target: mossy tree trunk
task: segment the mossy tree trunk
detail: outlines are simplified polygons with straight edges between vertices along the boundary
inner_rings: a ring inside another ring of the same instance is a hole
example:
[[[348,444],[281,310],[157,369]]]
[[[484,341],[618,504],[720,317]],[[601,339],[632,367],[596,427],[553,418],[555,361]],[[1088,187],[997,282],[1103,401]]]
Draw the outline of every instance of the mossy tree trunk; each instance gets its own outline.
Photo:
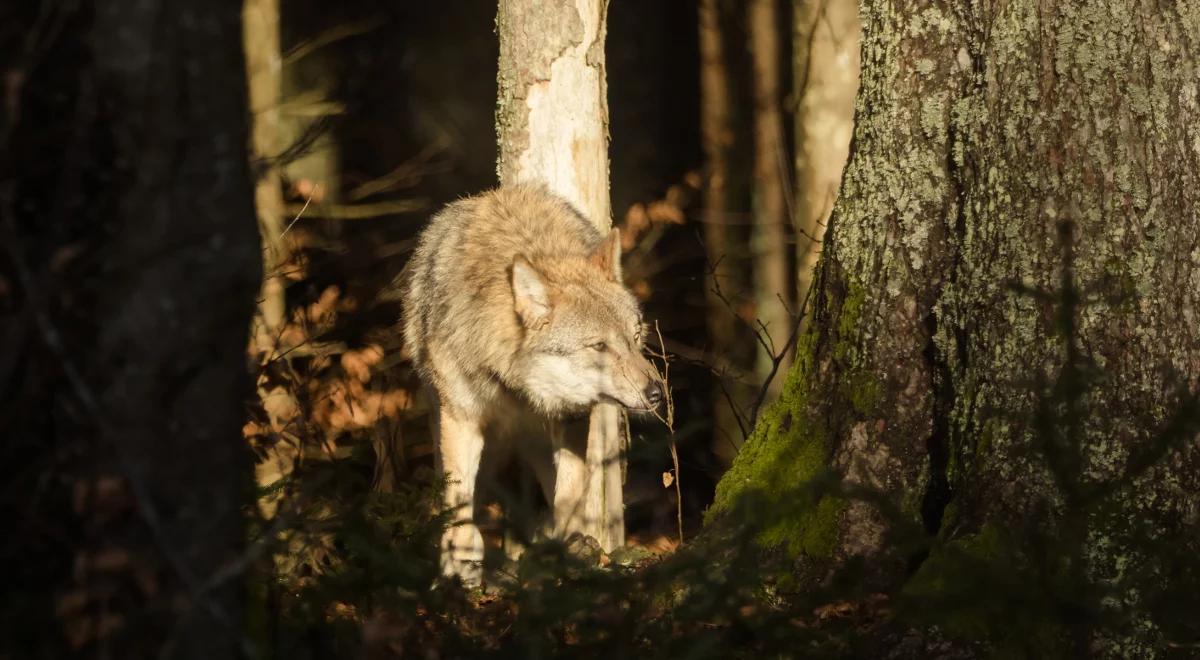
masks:
[[[765,417],[718,490],[718,512],[750,489],[795,483],[832,467],[851,482],[877,489],[900,518],[942,540],[971,537],[987,526],[1014,527],[1036,513],[1057,520],[1073,498],[1034,446],[1048,418],[1070,421],[1083,447],[1065,473],[1085,486],[1121,476],[1171,422],[1185,388],[1196,389],[1200,365],[1200,45],[1200,8],[1182,3],[1094,0],[1071,3],[963,3],[866,0],[863,4],[862,80],[852,151],[818,270],[814,316],[780,401]],[[1151,520],[1152,535],[1197,544],[1197,459],[1194,435],[1182,449],[1120,490],[1116,507],[1087,519],[1090,572],[1115,579],[1123,562],[1144,566],[1124,531],[1131,524]],[[877,506],[825,497],[798,507],[785,507],[763,537],[812,558],[864,558],[878,582],[901,578],[906,561]],[[1104,373],[1080,396],[1050,393],[1058,408],[1039,408],[1038,382],[1052,383],[1072,369],[1069,359],[1091,364]],[[1066,264],[1084,293],[1073,317],[1061,316]]]
[[[499,142],[498,174],[502,185],[538,180],[569,201],[604,233],[612,226],[609,189],[607,88],[604,51],[608,0],[559,0],[545,4],[526,0],[500,0],[496,23],[500,44],[496,122]],[[623,432],[620,411],[611,404],[600,404],[592,411],[585,456],[588,483],[578,530],[595,538],[606,552],[624,545],[621,453]]]

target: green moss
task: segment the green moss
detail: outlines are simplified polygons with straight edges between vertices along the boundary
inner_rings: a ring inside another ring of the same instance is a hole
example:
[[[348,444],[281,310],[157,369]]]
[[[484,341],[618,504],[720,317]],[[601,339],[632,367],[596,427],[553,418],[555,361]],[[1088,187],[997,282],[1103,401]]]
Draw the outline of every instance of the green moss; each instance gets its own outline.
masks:
[[[823,485],[828,482],[831,445],[827,420],[815,414],[811,396],[814,383],[813,364],[821,337],[818,323],[813,325],[798,339],[797,360],[788,374],[780,398],[765,411],[731,467],[718,484],[713,504],[705,516],[708,521],[730,512],[748,513],[752,519],[745,521],[760,528],[758,540],[766,546],[784,548],[793,557],[803,554],[819,558],[831,558],[838,540],[840,518],[846,502],[823,492]],[[858,352],[859,321],[867,298],[865,288],[851,281],[843,299],[826,310],[835,317],[832,353],[836,361],[848,366],[838,390],[845,411],[868,417],[877,409],[883,397],[883,385],[866,369],[853,366]]]
[[[706,514],[706,522],[733,511],[751,516],[743,522],[759,527],[758,541],[766,546],[785,548],[793,557],[802,553],[817,557],[831,557],[837,538],[837,520],[844,506],[840,500],[818,494],[810,487],[816,479],[825,473],[829,449],[822,423],[808,412],[807,364],[797,364],[790,373],[779,400],[765,412],[728,472],[719,482],[713,504]]]
[[[864,417],[869,417],[874,415],[883,399],[883,388],[880,382],[875,376],[865,369],[857,369],[843,379],[841,386],[841,393],[844,399],[849,401],[855,411]]]
[[[961,509],[958,502],[952,499],[945,507],[942,514],[941,525],[941,529],[946,530],[955,529],[959,521],[961,513]]]
[[[837,324],[837,333],[834,346],[834,357],[841,362],[851,360],[857,351],[856,341],[858,325],[866,299],[866,289],[860,284],[852,280],[848,282],[846,295],[842,302]]]
[[[809,486],[825,472],[828,450],[819,421],[807,417],[793,386],[764,417],[719,485],[709,517],[736,510],[751,517],[744,522],[759,527],[758,541],[766,546],[785,548],[793,557],[803,553],[817,557],[831,557],[837,537],[837,519],[844,505],[834,498],[817,494]]]
[[[995,563],[1001,551],[1001,544],[998,529],[988,525],[977,534],[958,540],[941,550],[934,552],[904,588],[903,595],[912,601],[937,603],[964,589],[965,584],[961,569],[963,565],[979,562],[986,564]],[[953,608],[943,612],[937,623],[953,636],[965,639],[985,639],[994,623],[988,620],[988,612],[974,608]]]
[[[866,288],[852,279],[847,286],[847,292],[842,302],[837,319],[837,334],[834,341],[834,358],[841,363],[844,375],[840,380],[839,391],[841,399],[849,403],[853,410],[864,418],[873,416],[882,402],[884,389],[882,383],[867,367],[859,362],[859,326],[867,297]]]
[[[1064,630],[1054,622],[1053,600],[1045,592],[1046,585],[1041,575],[1031,569],[1020,550],[1017,540],[998,525],[986,524],[978,533],[960,538],[935,549],[902,590],[900,601],[902,615],[906,618],[927,625],[935,625],[951,637],[975,641],[989,640],[993,658],[1021,657],[1030,649],[1047,652],[1046,657],[1066,657]]]
[[[824,558],[832,557],[838,538],[838,524],[846,503],[842,499],[829,496],[825,496],[794,518],[781,520],[763,531],[759,539],[765,545],[785,547],[790,555],[794,557],[804,554],[811,557]]]

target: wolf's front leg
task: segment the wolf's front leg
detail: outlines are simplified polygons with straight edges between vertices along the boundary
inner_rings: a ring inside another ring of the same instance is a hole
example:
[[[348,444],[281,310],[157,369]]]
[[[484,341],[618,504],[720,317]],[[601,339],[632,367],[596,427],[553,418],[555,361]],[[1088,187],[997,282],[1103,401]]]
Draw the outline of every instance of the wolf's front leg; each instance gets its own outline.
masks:
[[[452,512],[451,525],[442,536],[440,560],[443,573],[449,576],[457,575],[469,586],[479,585],[482,577],[483,540],[479,530],[474,523],[474,494],[484,440],[478,419],[464,419],[465,415],[457,414],[443,407],[440,414],[440,441],[438,447],[440,463],[447,478],[444,503]]]

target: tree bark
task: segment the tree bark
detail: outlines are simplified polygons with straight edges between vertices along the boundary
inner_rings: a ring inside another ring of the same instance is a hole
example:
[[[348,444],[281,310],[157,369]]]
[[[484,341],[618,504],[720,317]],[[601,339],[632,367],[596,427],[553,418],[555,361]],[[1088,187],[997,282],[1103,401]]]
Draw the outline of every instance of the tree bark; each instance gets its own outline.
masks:
[[[608,158],[608,110],[604,52],[607,0],[558,0],[548,3],[535,3],[528,0],[500,0],[496,23],[500,44],[496,125],[499,143],[498,176],[503,185],[539,180],[575,206],[604,233],[611,227]],[[624,544],[624,529],[621,469],[623,432],[620,412],[614,405],[597,405],[591,416],[586,459],[589,476],[581,531],[597,539],[604,550],[610,551]]]
[[[19,612],[6,608],[3,644],[17,657],[238,657],[245,654],[242,564],[246,532],[243,508],[252,498],[249,458],[240,430],[248,387],[245,352],[261,263],[247,162],[247,98],[238,1],[183,0],[170,6],[125,0],[55,8],[56,30],[31,30],[19,119],[4,153],[0,218],[5,236],[5,336],[17,340],[24,360],[1,370],[5,391],[15,384],[28,405],[5,418],[4,482],[18,487],[3,496],[21,515],[2,515],[22,551],[13,591],[24,594]]]
[[[779,359],[778,374],[784,374],[791,362],[791,352],[785,348],[793,323],[789,313],[794,285],[789,263],[788,214],[785,184],[788,178],[781,101],[781,85],[779,31],[780,22],[777,0],[749,0],[747,21],[753,70],[754,124],[754,177],[752,193],[753,223],[751,241],[754,269],[755,313],[767,346],[758,352],[755,371],[759,381],[765,381],[772,376],[774,360]],[[774,398],[782,390],[782,377],[771,380],[768,391]]]
[[[868,1],[863,4],[863,77],[852,151],[819,268],[814,317],[780,402],[767,414],[718,490],[718,509],[751,487],[806,479],[832,465],[851,482],[878,489],[903,519],[947,540],[976,538],[984,529],[1015,529],[1041,510],[1052,521],[1071,505],[1072,494],[1035,451],[1046,419],[1073,419],[1083,447],[1068,478],[1088,486],[1121,476],[1161,435],[1182,400],[1173,379],[1194,390],[1200,369],[1200,143],[1197,93],[1200,17],[1192,7],[1124,1],[963,3]],[[1151,521],[1149,536],[1197,545],[1197,455],[1194,432],[1182,450],[1117,492],[1115,507],[1086,520],[1089,573],[1114,585],[1123,565],[1154,566],[1129,536],[1130,527]],[[896,580],[909,557],[898,556],[878,507],[826,496],[778,519],[764,536],[811,558],[862,558],[881,581]],[[1105,373],[1080,400],[1058,400],[1050,413],[1038,406],[1047,399],[1034,385],[1072,373],[1076,359],[1093,363]],[[1063,317],[1065,272],[1089,292],[1073,316]],[[1038,295],[1013,289],[1013,283],[1044,292]],[[1122,591],[1120,597],[1136,604],[1139,594]],[[1155,640],[1153,625],[1136,634]],[[1052,412],[1070,403],[1073,414]]]

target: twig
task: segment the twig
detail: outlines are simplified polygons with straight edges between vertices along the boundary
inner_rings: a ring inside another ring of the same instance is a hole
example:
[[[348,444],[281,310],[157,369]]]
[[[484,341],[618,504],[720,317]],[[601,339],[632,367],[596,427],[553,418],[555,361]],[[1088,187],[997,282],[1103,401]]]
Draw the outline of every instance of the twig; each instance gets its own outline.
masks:
[[[748,438],[755,425],[759,411],[764,402],[784,358],[793,347],[798,338],[807,309],[813,286],[812,281],[799,307],[794,314],[784,305],[785,310],[793,317],[794,323],[788,338],[784,345],[777,351],[775,345],[762,321],[756,318],[753,324],[744,320],[735,312],[732,304],[724,293],[716,276],[716,264],[709,264],[709,273],[713,280],[712,291],[731,313],[754,333],[756,340],[771,358],[771,367],[758,392],[748,415],[743,416],[724,385],[722,379],[718,377],[718,383],[733,412],[744,438]]]
[[[684,544],[680,464],[678,456],[674,424],[674,403],[669,380],[669,361],[662,335],[657,321],[655,321],[655,329],[659,344],[659,352],[655,357],[661,358],[663,365],[663,383],[666,405],[666,414],[665,418],[655,413],[664,423],[668,429],[669,447],[673,463],[674,484],[677,498],[676,507],[678,535],[680,547]]]
[[[308,208],[314,196],[317,195],[320,189],[320,184],[314,184],[313,189],[307,197],[305,202],[293,219],[280,235],[280,239],[296,224],[303,214]]]
[[[401,187],[408,187],[416,184],[426,174],[449,172],[450,164],[448,159],[436,164],[430,164],[433,159],[447,150],[448,140],[443,138],[427,145],[416,155],[386,174],[357,185],[345,195],[348,200],[357,202],[369,197]]]
[[[429,208],[429,201],[421,198],[411,200],[401,200],[342,205],[338,204],[319,204],[314,211],[316,217],[334,220],[353,220],[377,218],[382,216],[420,211]],[[288,209],[296,209],[294,205]],[[303,208],[307,208],[307,202]]]
[[[280,167],[291,163],[309,154],[318,140],[329,132],[333,126],[332,117],[328,115],[318,118],[307,125],[302,133],[294,141],[278,154],[273,156],[265,155],[258,155],[253,164],[253,169],[256,179],[261,177],[273,167]]]
[[[808,302],[814,285],[811,282],[797,313],[794,317],[794,323],[791,332],[780,353],[772,355],[772,363],[770,371],[761,386],[750,412],[749,424],[752,430],[755,425],[758,414],[769,390],[770,385],[776,376],[785,355],[791,350],[798,338],[801,330],[803,320],[807,312]]]
[[[748,424],[748,421],[742,412],[738,407],[732,395],[725,386],[724,380],[718,373],[717,378],[717,383],[732,412],[742,434],[743,439],[748,438],[751,428]],[[734,446],[735,451],[738,446]]]
[[[283,55],[281,63],[285,66],[289,65],[324,47],[345,39],[361,35],[377,29],[384,24],[384,20],[376,19],[361,21],[338,25],[319,34],[315,38],[301,42]]]

